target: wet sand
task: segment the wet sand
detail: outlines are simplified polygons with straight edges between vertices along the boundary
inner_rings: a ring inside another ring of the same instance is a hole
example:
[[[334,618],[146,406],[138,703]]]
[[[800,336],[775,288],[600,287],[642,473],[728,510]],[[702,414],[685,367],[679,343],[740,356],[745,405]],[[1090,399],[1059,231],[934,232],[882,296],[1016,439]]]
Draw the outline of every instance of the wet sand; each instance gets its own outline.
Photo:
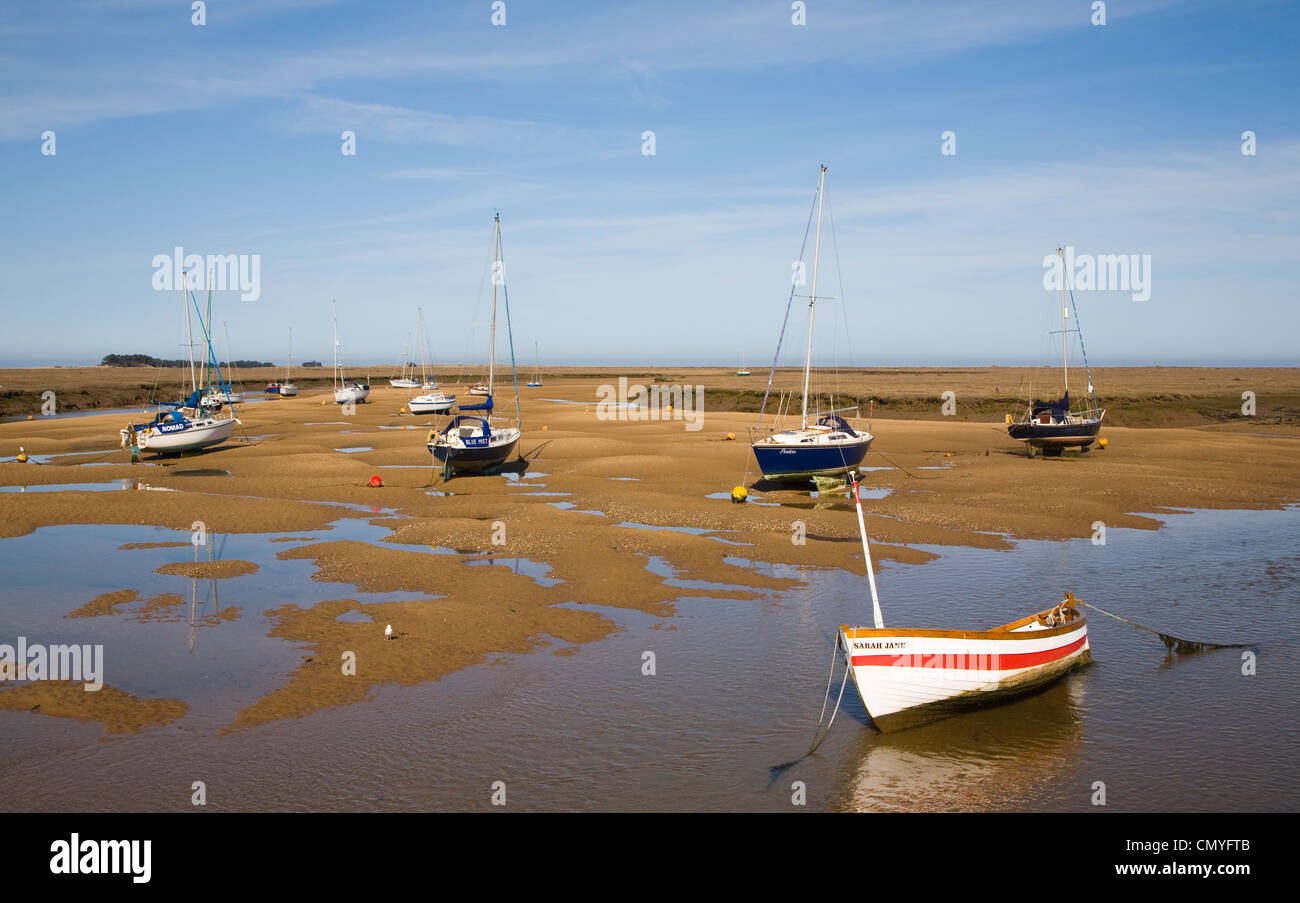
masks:
[[[608,635],[616,627],[591,605],[672,617],[675,601],[689,596],[758,600],[799,583],[798,577],[768,577],[749,562],[862,571],[862,555],[853,508],[843,495],[769,486],[759,481],[745,437],[754,415],[714,411],[707,394],[702,430],[686,431],[684,421],[598,420],[595,391],[605,378],[552,379],[525,396],[520,456],[501,476],[465,476],[443,483],[423,443],[433,418],[398,415],[406,392],[375,385],[369,401],[349,417],[322,392],[240,407],[243,428],[228,445],[189,456],[132,463],[116,445],[122,414],[0,424],[0,454],[62,455],[45,464],[0,462],[0,487],[127,481],[114,491],[0,492],[0,538],[59,524],[151,524],[189,532],[199,520],[208,533],[282,533],[278,558],[313,561],[321,601],[306,607],[265,600],[272,635],[302,646],[302,662],[280,687],[238,713],[229,730],[366,700],[378,686],[432,681],[503,652],[565,651]],[[1009,540],[1090,537],[1097,525],[1153,529],[1179,508],[1278,508],[1300,499],[1300,470],[1294,466],[1300,422],[1284,412],[1264,430],[1255,421],[1209,423],[1193,428],[1107,427],[1108,447],[1057,459],[1028,458],[998,422],[874,418],[872,447],[863,484],[889,494],[864,502],[876,560],[919,563],[935,557],[915,545],[1010,548]],[[11,688],[0,692],[0,706],[100,720],[110,731],[162,723],[152,701],[108,696],[20,698]],[[161,615],[181,598],[139,601],[130,586],[117,594],[88,597],[71,615],[102,615],[137,605]],[[344,517],[369,519],[391,531],[383,543],[302,538]],[[251,562],[200,562],[166,567],[167,573],[238,581]],[[359,592],[417,592],[423,600],[361,604],[347,597],[349,585]],[[1269,371],[1274,394],[1300,393],[1296,371]],[[975,393],[991,371],[982,371],[968,392],[958,371],[943,376],[960,396]],[[751,503],[732,505],[726,493],[739,484],[751,487]],[[654,558],[667,562],[672,580],[646,568]],[[498,398],[498,412],[514,412],[509,394]],[[354,654],[356,674],[344,674],[345,653]],[[370,620],[337,621],[354,609]],[[682,383],[709,380],[682,370]],[[382,489],[367,485],[372,474],[383,477]],[[391,622],[397,638],[385,639],[382,628]]]

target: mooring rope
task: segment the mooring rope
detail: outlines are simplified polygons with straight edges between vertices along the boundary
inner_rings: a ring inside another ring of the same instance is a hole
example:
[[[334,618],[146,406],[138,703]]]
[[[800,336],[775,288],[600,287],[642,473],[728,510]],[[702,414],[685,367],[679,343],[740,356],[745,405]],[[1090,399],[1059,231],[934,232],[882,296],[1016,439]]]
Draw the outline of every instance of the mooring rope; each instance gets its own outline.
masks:
[[[1075,601],[1102,614],[1144,631],[1155,634],[1169,650],[1177,652],[1192,652],[1210,649],[1235,648],[1244,648],[1254,644],[1232,643],[1213,643],[1185,640],[1166,633],[1161,632],[1131,620],[1104,610],[1092,604],[1076,598]]]
[[[850,664],[846,662],[845,669],[835,708],[832,712],[832,716],[820,738],[816,740],[805,755],[805,757],[813,754],[820,746],[829,735],[832,726],[839,709],[844,691],[851,668]],[[834,661],[832,664],[832,675],[833,673]],[[836,647],[838,653],[838,638]],[[818,727],[820,728],[820,718]]]
[[[940,479],[940,476],[922,476],[914,473],[905,466],[900,464],[882,452],[873,449],[868,453],[876,454],[890,462],[891,465],[901,470],[909,476],[918,479],[927,480]]]

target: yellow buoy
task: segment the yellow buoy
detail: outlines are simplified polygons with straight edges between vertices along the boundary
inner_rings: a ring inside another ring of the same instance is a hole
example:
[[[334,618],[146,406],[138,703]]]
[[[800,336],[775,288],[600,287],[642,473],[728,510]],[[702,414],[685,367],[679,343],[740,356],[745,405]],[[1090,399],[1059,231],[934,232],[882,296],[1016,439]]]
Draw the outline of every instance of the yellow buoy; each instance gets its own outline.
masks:
[[[730,432],[726,434],[726,439],[730,441],[735,439],[735,434]]]
[[[402,406],[400,410],[400,413],[404,414],[408,413],[407,407],[406,406]]]
[[[1108,445],[1108,439],[1103,437],[1098,440],[1099,447],[1104,448]]]
[[[27,414],[27,420],[30,421],[34,420],[34,415],[29,414],[28,416]]]
[[[1005,414],[1005,423],[1010,426],[1014,422],[1011,414]]]
[[[20,447],[20,451],[16,457],[16,461],[19,463],[25,463],[28,461],[28,457],[23,447]]]
[[[747,499],[748,493],[745,487],[738,485],[731,492],[731,500],[735,503],[744,503]]]

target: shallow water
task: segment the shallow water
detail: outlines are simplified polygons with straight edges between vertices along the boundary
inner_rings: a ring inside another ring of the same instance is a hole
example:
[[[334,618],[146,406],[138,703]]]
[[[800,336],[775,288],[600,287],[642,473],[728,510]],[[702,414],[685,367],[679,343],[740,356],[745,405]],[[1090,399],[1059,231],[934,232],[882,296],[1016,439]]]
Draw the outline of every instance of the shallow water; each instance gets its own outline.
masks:
[[[1087,540],[1021,543],[1011,552],[924,546],[942,558],[917,567],[887,561],[877,572],[886,624],[989,627],[1058,601],[1064,591],[1151,626],[1191,639],[1256,644],[1258,674],[1244,677],[1237,648],[1171,657],[1155,637],[1090,612],[1094,663],[1034,697],[895,734],[876,733],[850,685],[830,737],[815,755],[774,776],[770,769],[807,750],[826,684],[835,629],[871,617],[864,579],[855,572],[753,564],[760,574],[806,577],[808,585],[751,600],[686,598],[672,619],[601,608],[621,629],[582,648],[555,643],[557,654],[501,655],[502,666],[477,666],[417,688],[377,687],[373,701],[226,735],[216,733],[243,707],[283,682],[303,650],[267,636],[264,610],[289,602],[411,598],[413,594],[359,594],[349,586],[313,582],[311,561],[274,561],[274,553],[294,546],[263,535],[216,537],[222,558],[252,560],[263,568],[251,576],[216,582],[222,606],[240,606],[240,618],[197,628],[189,649],[189,579],[150,573],[161,563],[192,559],[191,549],[116,550],[129,541],[188,540],[189,533],[124,526],[55,527],[0,542],[0,642],[105,642],[109,683],[136,695],[182,698],[192,710],[173,725],[99,743],[100,727],[36,715],[0,712],[0,808],[13,811],[37,795],[46,810],[188,809],[191,781],[206,780],[210,808],[266,810],[488,810],[492,781],[507,782],[509,808],[520,810],[789,810],[792,781],[805,782],[809,809],[1005,809],[1090,811],[1094,781],[1105,781],[1111,811],[1294,810],[1300,806],[1300,780],[1294,760],[1300,683],[1300,511],[1172,513],[1162,531],[1110,529],[1104,547]],[[99,593],[124,588],[185,594],[185,618],[140,622],[129,613],[75,621],[60,617]],[[378,541],[388,530],[348,518],[329,530],[293,535]],[[546,563],[485,558],[547,580]],[[734,586],[673,578],[674,585],[721,592]],[[645,567],[670,576],[672,563],[655,557]],[[644,652],[655,655],[655,675],[643,674]],[[198,580],[198,606],[215,604]]]

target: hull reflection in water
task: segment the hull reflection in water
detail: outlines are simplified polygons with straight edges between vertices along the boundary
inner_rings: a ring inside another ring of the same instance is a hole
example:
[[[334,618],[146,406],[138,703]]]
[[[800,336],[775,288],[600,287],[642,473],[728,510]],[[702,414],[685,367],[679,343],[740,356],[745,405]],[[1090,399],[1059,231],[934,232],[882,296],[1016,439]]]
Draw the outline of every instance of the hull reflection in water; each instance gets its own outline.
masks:
[[[1044,799],[1058,792],[1065,775],[1077,781],[1084,747],[1084,733],[1080,716],[1084,703],[1087,679],[1078,677],[1052,686],[1011,706],[998,706],[957,719],[944,720],[915,730],[888,734],[862,731],[849,756],[836,809],[843,811],[911,811],[924,812],[1040,809]],[[1080,799],[1086,803],[1089,783],[1080,783]]]

